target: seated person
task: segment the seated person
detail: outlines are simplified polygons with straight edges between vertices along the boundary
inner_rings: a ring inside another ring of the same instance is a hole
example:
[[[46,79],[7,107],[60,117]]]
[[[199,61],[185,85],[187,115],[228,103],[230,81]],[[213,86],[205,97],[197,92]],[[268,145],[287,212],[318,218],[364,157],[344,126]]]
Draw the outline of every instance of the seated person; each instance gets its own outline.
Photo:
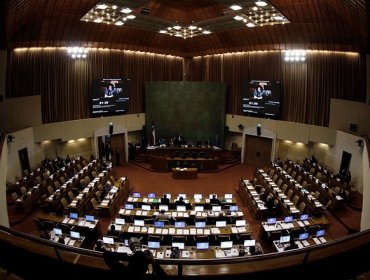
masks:
[[[180,199],[175,201],[175,206],[186,205],[186,202],[185,202],[183,197],[181,196],[178,198]]]
[[[107,236],[118,237],[119,237],[119,233],[116,229],[114,224],[111,224],[109,229],[107,233]]]
[[[298,248],[298,244],[295,243],[294,238],[291,238],[290,241],[289,245],[284,248],[285,251],[293,249],[297,249]]]
[[[213,194],[211,199],[210,200],[210,204],[222,205],[221,204],[221,203],[219,199],[217,199],[215,194]]]
[[[170,202],[169,199],[168,199],[166,194],[165,193],[161,199],[161,200],[160,204],[167,205],[169,205]]]
[[[156,216],[155,220],[160,221],[170,221],[171,217],[170,215],[166,214],[165,215],[165,210],[162,209],[158,215]]]
[[[65,238],[62,236],[60,236],[58,240],[58,243],[63,244],[65,244]]]

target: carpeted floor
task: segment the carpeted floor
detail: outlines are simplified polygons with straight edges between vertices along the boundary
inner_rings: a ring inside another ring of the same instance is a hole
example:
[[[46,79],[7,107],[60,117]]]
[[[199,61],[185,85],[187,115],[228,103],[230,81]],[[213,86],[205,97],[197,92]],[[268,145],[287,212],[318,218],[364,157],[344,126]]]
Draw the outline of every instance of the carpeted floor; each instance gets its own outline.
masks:
[[[240,199],[235,190],[241,177],[246,179],[252,178],[255,167],[250,165],[242,164],[236,164],[215,173],[198,173],[198,178],[193,180],[181,180],[172,178],[171,173],[161,173],[151,172],[146,169],[131,163],[125,163],[124,165],[114,168],[115,177],[127,176],[133,189],[145,195],[150,192],[154,192],[160,195],[165,192],[169,192],[173,194],[184,193],[191,197],[194,193],[201,193],[205,195],[212,193],[216,193],[222,196],[226,193],[232,193],[237,199],[246,219],[250,224],[252,228],[252,237],[257,240],[260,240],[261,221],[254,220],[247,208],[240,203]],[[328,230],[329,236],[334,239],[348,235],[349,229],[358,229],[361,217],[361,211],[357,211],[347,207],[337,213],[332,214],[328,212],[327,216],[331,224]],[[32,218],[38,209],[28,214],[21,213],[16,209],[14,204],[10,203],[8,207],[9,220],[12,228],[32,234],[38,234],[35,231],[35,225]],[[101,222],[102,234],[105,235],[109,223],[112,218],[99,218]],[[264,247],[265,253],[269,252],[272,248]]]

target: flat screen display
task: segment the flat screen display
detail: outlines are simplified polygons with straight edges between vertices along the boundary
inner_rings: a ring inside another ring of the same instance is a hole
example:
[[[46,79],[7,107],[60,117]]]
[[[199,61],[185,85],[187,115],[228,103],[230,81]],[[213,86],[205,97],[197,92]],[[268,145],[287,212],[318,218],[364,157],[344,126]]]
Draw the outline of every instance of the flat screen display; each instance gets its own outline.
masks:
[[[221,249],[231,249],[233,246],[233,241],[222,241],[220,244]]]
[[[175,225],[176,228],[185,228],[186,225],[184,221],[176,221],[174,225]]]
[[[70,231],[70,234],[71,238],[75,239],[79,239],[80,237],[80,233],[75,231]]]
[[[156,194],[154,193],[149,193],[148,195],[148,199],[149,198],[153,199],[156,198]]]
[[[325,235],[325,230],[323,229],[319,230],[316,232],[316,237],[320,237]]]
[[[293,216],[287,216],[285,217],[284,218],[284,222],[287,223],[291,223],[293,220]]]
[[[246,226],[246,220],[236,220],[236,225],[237,227]]]
[[[168,205],[159,205],[159,211],[164,210],[164,211],[168,211]]]
[[[255,246],[256,242],[256,240],[252,240],[254,239],[250,240],[244,240],[244,247]]]
[[[307,233],[309,232],[304,232],[306,233],[301,233],[298,238],[300,240],[304,240],[308,239],[309,234]]]
[[[268,225],[275,224],[276,223],[276,219],[274,216],[273,218],[269,218],[267,219],[267,223]]]
[[[125,219],[121,218],[115,218],[115,223],[118,225],[124,225],[125,223]]]
[[[73,219],[78,219],[78,214],[76,213],[72,213],[71,211],[70,216],[70,218]]]
[[[196,248],[199,250],[205,250],[209,248],[209,242],[197,242],[196,244]]]
[[[280,105],[281,85],[279,81],[254,80],[250,80],[245,82],[243,91],[242,110],[244,115],[276,119],[280,118]]]
[[[148,248],[153,249],[159,249],[160,247],[160,242],[154,241],[148,241]]]
[[[308,220],[308,214],[303,214],[300,216],[300,220],[302,221],[304,221]]]
[[[203,212],[204,210],[204,206],[194,206],[194,210],[197,212]]]
[[[93,117],[115,115],[124,114],[128,112],[130,100],[130,80],[123,78],[107,78],[103,79],[94,79],[92,82],[92,86],[90,98],[91,108],[91,116]]]
[[[290,236],[288,235],[286,236],[281,236],[280,239],[280,243],[286,243],[290,241]]]
[[[106,244],[113,245],[114,243],[114,238],[110,237],[103,237],[103,243]]]
[[[164,227],[164,221],[154,221],[154,226],[157,227],[161,228]]]
[[[181,242],[172,242],[172,247],[176,247],[180,249],[181,250],[183,250],[185,248],[185,244]]]
[[[62,230],[58,228],[53,228],[53,233],[54,231],[55,235],[62,235]]]
[[[85,220],[90,222],[94,222],[95,220],[94,216],[92,215],[85,215]]]
[[[204,228],[206,226],[206,222],[195,222],[195,227],[198,228]]]
[[[125,209],[131,210],[134,209],[134,205],[132,204],[125,204]]]

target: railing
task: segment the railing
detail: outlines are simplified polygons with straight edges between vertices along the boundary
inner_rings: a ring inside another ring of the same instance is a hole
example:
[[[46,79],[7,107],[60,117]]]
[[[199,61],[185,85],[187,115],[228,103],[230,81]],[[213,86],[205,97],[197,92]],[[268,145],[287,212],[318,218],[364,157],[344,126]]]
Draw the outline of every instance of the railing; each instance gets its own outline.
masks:
[[[332,279],[349,279],[370,270],[370,229],[353,235],[322,244],[285,252],[220,259],[162,259],[156,260],[171,278],[183,277],[188,278],[207,278],[258,279],[270,277],[289,279],[300,277],[306,278],[311,277],[318,279],[325,270],[325,275],[330,275]],[[88,278],[88,277],[109,279],[112,274],[102,258],[102,253],[86,249],[81,249],[67,246],[19,232],[0,226],[0,266],[15,274],[28,279],[49,279],[54,277],[67,279]]]

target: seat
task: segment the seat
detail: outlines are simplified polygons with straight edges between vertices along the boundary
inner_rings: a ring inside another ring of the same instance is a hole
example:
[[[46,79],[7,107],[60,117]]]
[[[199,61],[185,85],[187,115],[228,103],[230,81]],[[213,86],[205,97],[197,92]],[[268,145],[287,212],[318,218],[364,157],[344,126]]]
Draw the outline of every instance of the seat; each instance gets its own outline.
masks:
[[[310,174],[311,172],[312,176],[315,172],[315,168],[313,167],[311,167],[309,171]]]
[[[291,189],[289,189],[286,195],[288,199],[290,199],[293,193],[293,190]]]
[[[286,172],[289,174],[291,174],[292,170],[292,169],[293,168],[289,167]]]
[[[48,193],[51,195],[54,193],[54,190],[52,186],[50,184],[47,188]]]
[[[220,235],[216,235],[216,243],[219,243],[215,245],[220,245],[220,242],[226,241],[230,241],[231,240],[230,235],[224,234],[218,234]]]
[[[276,181],[278,177],[278,176],[279,175],[275,174],[272,179],[275,183]]]
[[[90,200],[93,207],[93,208],[97,210],[98,209],[98,205],[99,205],[96,199],[93,197],[94,198],[90,198],[92,199]]]
[[[288,167],[287,164],[284,164],[283,166],[283,170],[287,170]]]
[[[209,242],[209,237],[204,235],[200,235],[195,237],[195,241],[196,243],[201,242]]]
[[[296,178],[295,177],[297,173],[296,171],[293,171],[291,175],[292,178]]]
[[[295,195],[292,201],[292,202],[296,207],[297,205],[299,200],[299,196],[297,195]]]
[[[25,194],[27,192],[27,188],[25,186],[22,186],[21,188],[20,186],[20,190],[22,194]]]
[[[73,193],[71,192],[73,191],[69,191],[68,194],[69,199],[72,201],[73,201],[75,197]]]
[[[55,181],[54,184],[55,188],[58,189],[60,188],[60,184],[59,181]]]
[[[238,235],[235,243],[238,244],[244,244],[245,239],[246,240],[250,240],[251,239],[251,235],[246,233],[242,233]]]
[[[306,203],[302,201],[299,206],[298,211],[299,209],[300,213],[303,213],[305,211],[306,207]]]
[[[270,168],[269,172],[268,173],[268,174],[270,177],[274,175],[275,171],[274,169]]]
[[[61,200],[62,205],[64,209],[68,209],[67,208],[69,204],[67,200],[65,200],[67,199],[63,197]]]
[[[179,236],[174,235],[173,237],[172,235],[172,240],[170,240],[174,243],[183,243],[187,246],[188,246],[187,241],[187,236],[183,236],[179,235]]]
[[[318,191],[314,191],[316,192],[312,195],[317,199],[318,199],[320,195],[320,192]]]
[[[306,188],[307,184],[308,185],[307,181],[303,181],[302,184],[301,184],[303,188]]]
[[[307,233],[308,231],[309,235],[315,235],[317,231],[321,228],[320,226],[316,224],[317,225],[312,225],[307,228],[306,231]]]
[[[65,184],[66,180],[64,176],[61,176],[60,179],[61,183],[64,184]]]
[[[148,235],[148,241],[160,242],[161,244],[163,241],[163,236],[155,235]]]
[[[284,194],[285,193],[287,189],[287,185],[285,184],[283,184],[282,188],[281,186],[281,190]]]
[[[280,189],[281,184],[282,186],[283,180],[281,179],[279,179],[276,184],[277,184],[277,185]]]

